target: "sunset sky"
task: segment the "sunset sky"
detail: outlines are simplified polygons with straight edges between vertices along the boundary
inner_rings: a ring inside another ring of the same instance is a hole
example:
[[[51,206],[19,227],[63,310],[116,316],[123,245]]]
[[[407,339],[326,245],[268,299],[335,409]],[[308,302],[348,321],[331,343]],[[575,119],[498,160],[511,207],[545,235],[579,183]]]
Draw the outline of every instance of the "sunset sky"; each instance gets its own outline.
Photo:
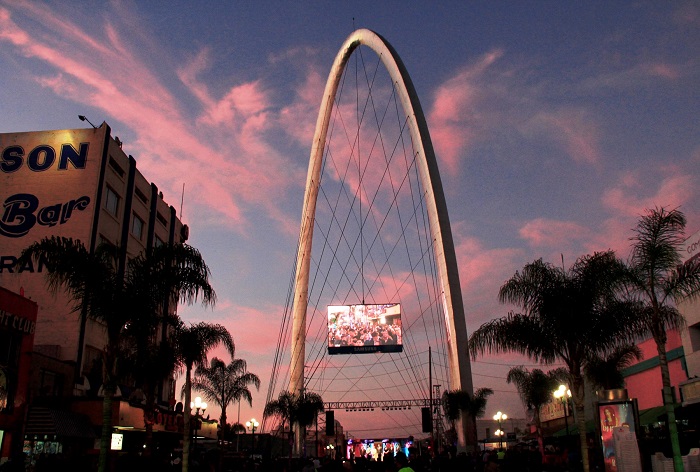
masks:
[[[166,201],[175,206],[191,229],[189,243],[200,249],[211,268],[219,301],[213,310],[196,306],[179,309],[184,320],[222,323],[233,333],[237,353],[264,382],[251,408],[244,404],[240,420],[261,416],[297,243],[305,180],[313,132],[326,78],[339,47],[355,28],[368,28],[381,34],[394,46],[408,69],[424,109],[439,164],[457,252],[468,332],[513,308],[497,303],[499,285],[525,264],[539,258],[568,266],[580,255],[610,249],[627,258],[632,227],[646,207],[680,207],[688,219],[687,235],[700,231],[700,7],[697,2],[600,2],[244,1],[80,1],[31,2],[0,0],[0,132],[82,128],[78,115],[85,115],[96,125],[106,121],[144,175],[164,192]],[[500,409],[515,417],[525,416],[514,387],[504,381],[509,367],[530,361],[504,356],[480,358],[472,364],[474,385],[496,389],[487,409],[487,418]],[[338,418],[350,429],[361,430],[357,417]],[[232,407],[228,419],[238,416]]]

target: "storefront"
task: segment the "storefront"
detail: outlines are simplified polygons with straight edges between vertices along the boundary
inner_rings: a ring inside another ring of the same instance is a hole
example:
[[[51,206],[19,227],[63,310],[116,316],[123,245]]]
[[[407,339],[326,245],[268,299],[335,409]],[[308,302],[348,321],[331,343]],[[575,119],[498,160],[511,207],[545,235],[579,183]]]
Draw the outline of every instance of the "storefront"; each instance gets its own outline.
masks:
[[[27,412],[31,361],[38,307],[36,303],[20,295],[0,287],[0,463],[4,463],[11,457],[22,452],[24,418]]]

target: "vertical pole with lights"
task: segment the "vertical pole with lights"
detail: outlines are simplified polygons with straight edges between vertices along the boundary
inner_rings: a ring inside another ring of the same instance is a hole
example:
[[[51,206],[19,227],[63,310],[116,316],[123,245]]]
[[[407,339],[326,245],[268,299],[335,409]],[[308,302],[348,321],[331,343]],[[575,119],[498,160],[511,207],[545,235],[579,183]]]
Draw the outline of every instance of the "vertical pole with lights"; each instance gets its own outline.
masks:
[[[499,449],[502,448],[502,438],[505,433],[504,432],[502,426],[502,422],[506,420],[508,418],[506,414],[505,414],[500,411],[499,411],[494,415],[493,419],[498,422],[498,430],[494,433],[498,436],[499,440]]]
[[[252,451],[254,455],[255,453],[255,432],[257,428],[259,425],[258,420],[257,422],[254,418],[246,422],[246,426],[252,433]]]
[[[190,403],[190,408],[195,411],[194,415],[195,419],[194,426],[194,438],[193,445],[196,450],[199,422],[202,417],[201,414],[203,414],[207,407],[208,406],[206,402],[202,402],[201,397],[196,397],[194,401]]]
[[[569,436],[568,415],[568,403],[571,396],[571,391],[564,385],[560,385],[558,389],[554,391],[553,396],[561,401],[564,413],[565,425],[567,441]]]

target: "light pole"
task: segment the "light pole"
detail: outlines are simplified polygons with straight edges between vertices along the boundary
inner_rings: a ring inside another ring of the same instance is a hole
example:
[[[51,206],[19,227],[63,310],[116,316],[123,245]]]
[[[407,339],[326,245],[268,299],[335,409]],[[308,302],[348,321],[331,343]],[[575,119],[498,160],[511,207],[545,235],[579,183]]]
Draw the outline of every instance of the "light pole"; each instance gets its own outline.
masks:
[[[246,426],[252,433],[252,447],[253,455],[255,452],[255,431],[259,425],[259,424],[254,418],[249,421],[246,422]]]
[[[190,402],[190,406],[191,410],[196,410],[194,415],[195,419],[194,428],[194,439],[193,444],[196,450],[196,446],[197,438],[198,434],[197,434],[199,422],[199,418],[201,418],[200,411],[203,414],[207,407],[207,402],[202,402],[201,397],[196,397],[194,401]]]
[[[499,410],[493,417],[494,420],[497,421],[499,427],[497,431],[495,433],[499,438],[499,450],[502,446],[502,438],[504,434],[504,432],[502,426],[502,422],[508,419],[507,415],[503,413]]]
[[[554,391],[553,396],[561,401],[564,413],[565,425],[567,441],[569,436],[568,415],[568,402],[571,396],[571,391],[564,385],[560,385],[557,390]]]

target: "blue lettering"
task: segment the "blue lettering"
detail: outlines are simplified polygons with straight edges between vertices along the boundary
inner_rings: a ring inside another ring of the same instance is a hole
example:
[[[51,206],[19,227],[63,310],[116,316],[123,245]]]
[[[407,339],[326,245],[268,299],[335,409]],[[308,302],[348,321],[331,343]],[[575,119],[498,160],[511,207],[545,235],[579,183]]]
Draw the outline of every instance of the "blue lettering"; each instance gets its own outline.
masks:
[[[30,153],[27,160],[27,166],[33,171],[43,171],[49,168],[55,160],[55,150],[51,147],[47,145],[40,145],[33,149]],[[43,155],[43,162],[39,161]]]
[[[61,204],[50,205],[42,208],[35,214],[39,206],[39,201],[36,196],[29,194],[16,194],[7,198],[3,205],[4,211],[0,220],[0,235],[16,238],[24,236],[38,223],[43,226],[53,226],[66,223],[72,215],[73,210],[84,211],[90,203],[90,198],[86,196]]]
[[[52,227],[58,223],[60,216],[62,205],[60,204],[56,204],[42,208],[38,213],[38,217],[37,220],[40,225]]]
[[[58,168],[60,170],[67,170],[69,160],[75,169],[84,169],[86,165],[89,143],[80,143],[80,149],[79,153],[71,144],[62,144],[61,153]]]
[[[7,173],[11,173],[17,170],[22,166],[23,161],[24,149],[20,146],[10,146],[5,149],[2,154],[2,160],[0,163],[0,170]]]
[[[67,170],[71,166],[75,169],[85,169],[89,150],[89,143],[79,143],[79,149],[77,149],[70,143],[62,144],[57,166],[58,170]],[[39,145],[32,150],[27,157],[26,164],[33,172],[40,172],[49,169],[56,161],[56,152],[54,148],[48,145]],[[24,163],[24,150],[21,146],[15,145],[4,149],[0,158],[0,171],[7,173],[11,173],[20,169]]]
[[[36,222],[36,218],[34,212],[38,206],[38,198],[30,194],[15,194],[6,199],[4,205],[5,210],[0,221],[0,234],[10,237],[20,237],[26,235]]]
[[[44,268],[46,265],[46,261],[43,256],[39,258],[36,270],[35,268],[33,260],[29,260],[23,265],[18,267],[17,262],[18,258],[14,256],[0,256],[0,275],[4,272],[13,273],[17,272],[18,273],[26,272],[33,273],[42,273]]]

